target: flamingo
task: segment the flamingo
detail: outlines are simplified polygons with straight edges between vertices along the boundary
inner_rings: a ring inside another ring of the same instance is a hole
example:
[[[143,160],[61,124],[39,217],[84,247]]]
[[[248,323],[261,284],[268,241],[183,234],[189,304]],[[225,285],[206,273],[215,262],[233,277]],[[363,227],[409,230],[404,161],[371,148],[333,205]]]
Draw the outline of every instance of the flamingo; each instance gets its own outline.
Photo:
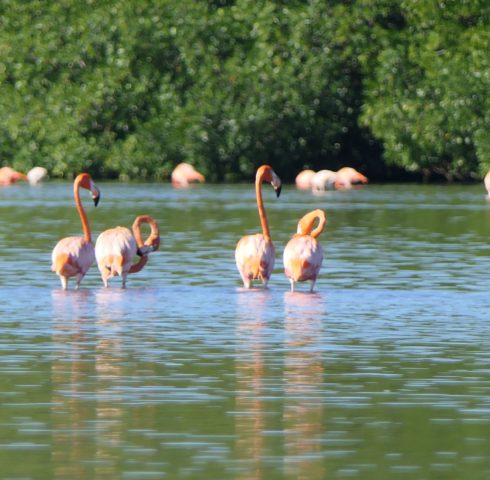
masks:
[[[490,196],[490,171],[488,171],[484,178],[484,185],[487,191],[487,194],[489,198]]]
[[[269,165],[263,165],[257,169],[255,185],[257,203],[260,221],[262,229],[262,234],[247,235],[242,237],[237,244],[235,252],[235,258],[237,267],[243,281],[245,288],[250,288],[253,280],[260,279],[266,288],[273,269],[274,263],[275,250],[271,238],[267,217],[262,198],[262,181],[270,182],[276,193],[278,198],[281,190],[281,180]]]
[[[27,176],[20,172],[16,171],[10,167],[2,167],[0,170],[0,186],[4,186],[13,184],[20,180],[27,180]]]
[[[62,239],[57,243],[52,252],[52,265],[51,270],[55,272],[60,278],[62,287],[65,291],[68,287],[68,279],[71,277],[76,277],[76,289],[78,289],[83,278],[88,270],[95,260],[95,254],[94,247],[92,243],[91,234],[86,214],[80,199],[80,188],[88,189],[91,193],[95,206],[97,206],[100,196],[100,192],[94,183],[90,175],[86,173],[81,173],[76,178],[74,182],[74,195],[76,207],[82,224],[84,235],[83,237],[67,237]]]
[[[304,170],[303,170],[296,176],[295,181],[296,187],[300,189],[307,189],[311,188],[311,184],[314,174],[315,176],[315,171],[310,169],[306,169]]]
[[[202,174],[195,170],[193,166],[187,163],[179,163],[174,169],[171,174],[171,181],[173,186],[180,187],[188,187],[189,183],[197,181],[201,183],[205,182],[205,178]]]
[[[283,258],[285,273],[291,284],[291,290],[293,293],[295,286],[295,282],[311,281],[310,291],[312,292],[323,261],[323,253],[322,248],[317,239],[320,233],[324,230],[326,223],[326,218],[325,214],[322,210],[318,209],[309,212],[301,218],[298,224],[297,232],[289,241],[284,249]],[[316,221],[318,221],[316,228],[313,228]]]
[[[337,173],[331,170],[321,170],[316,172],[313,177],[311,181],[311,186],[313,191],[323,191],[330,188],[333,188],[337,178]]]
[[[335,181],[335,188],[341,188],[350,189],[353,184],[357,184],[361,183],[364,184],[368,183],[368,178],[353,168],[351,167],[343,167],[337,171],[337,177]]]
[[[29,170],[26,176],[28,181],[30,185],[35,185],[39,183],[46,177],[48,172],[46,168],[38,166],[37,166]]]
[[[108,279],[118,275],[122,277],[122,288],[125,288],[128,274],[139,272],[147,264],[149,252],[158,250],[160,241],[159,230],[157,223],[150,215],[139,215],[134,221],[132,227],[132,233],[128,228],[119,226],[102,232],[97,239],[95,246],[95,254],[99,270],[105,287],[108,287]],[[150,225],[151,232],[147,240],[143,241],[140,229],[140,225],[144,223]],[[133,265],[132,262],[137,253],[140,257],[139,261]]]

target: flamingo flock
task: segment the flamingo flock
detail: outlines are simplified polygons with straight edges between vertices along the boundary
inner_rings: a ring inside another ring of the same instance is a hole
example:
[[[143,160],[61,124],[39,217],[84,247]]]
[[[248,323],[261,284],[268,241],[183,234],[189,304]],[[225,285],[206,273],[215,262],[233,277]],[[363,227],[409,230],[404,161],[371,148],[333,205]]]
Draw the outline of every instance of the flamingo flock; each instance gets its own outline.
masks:
[[[89,191],[96,207],[100,198],[100,191],[88,173],[81,173],[74,180],[73,187],[75,206],[81,222],[83,235],[66,237],[58,241],[53,250],[51,270],[59,276],[62,288],[66,291],[70,277],[75,277],[77,290],[89,269],[96,261],[104,287],[108,287],[110,278],[120,276],[122,289],[126,287],[128,275],[142,271],[147,263],[149,254],[158,250],[160,245],[160,231],[156,220],[149,215],[140,215],[135,218],[131,229],[120,226],[104,230],[93,245],[89,221],[79,194],[81,189]],[[262,192],[262,183],[269,182],[279,198],[282,184],[280,178],[270,165],[262,165],[257,170],[255,180],[255,190],[261,233],[246,235],[239,240],[235,249],[235,262],[244,287],[249,290],[257,280],[266,289],[275,264],[275,248],[273,244]],[[295,292],[296,284],[309,281],[311,293],[314,289],[323,261],[323,250],[318,238],[325,228],[327,221],[325,211],[316,208],[299,219],[296,232],[285,246],[283,253],[284,273],[290,283],[291,291]],[[368,179],[351,167],[345,167],[336,172],[328,170],[304,170],[297,175],[295,184],[299,188],[311,188],[315,191],[330,188],[348,188],[357,183],[366,184]],[[37,167],[31,171],[32,181],[27,176],[8,167],[1,167],[0,172],[0,185],[9,185],[20,180],[28,180],[33,185],[46,176],[45,168]],[[172,175],[172,185],[185,186],[194,181],[204,182],[204,176],[187,164],[181,164],[176,167],[177,172]],[[490,171],[484,176],[484,185],[490,200]],[[144,241],[141,231],[142,224],[147,224],[151,230],[149,236]]]
[[[296,176],[295,181],[297,188],[302,189],[310,189],[314,192],[318,192],[333,189],[351,189],[353,185],[364,184],[368,183],[368,178],[353,168],[351,167],[344,167],[336,171],[325,169],[316,172],[310,169],[303,170]]]

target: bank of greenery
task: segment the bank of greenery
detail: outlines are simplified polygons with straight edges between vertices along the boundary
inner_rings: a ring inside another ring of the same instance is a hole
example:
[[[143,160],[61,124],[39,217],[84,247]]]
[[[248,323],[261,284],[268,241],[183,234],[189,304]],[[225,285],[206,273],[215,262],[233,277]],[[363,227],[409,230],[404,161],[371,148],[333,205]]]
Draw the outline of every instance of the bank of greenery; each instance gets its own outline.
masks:
[[[46,166],[52,176],[68,177],[83,169],[99,177],[142,178],[165,178],[176,163],[188,160],[213,181],[249,179],[258,164],[269,162],[286,179],[291,179],[303,167],[335,169],[347,163],[378,179],[411,174],[467,179],[477,178],[490,167],[490,3],[485,0],[338,0],[213,0],[203,1],[161,0],[62,0],[55,2],[1,0],[0,11],[0,163],[25,171],[36,164]]]

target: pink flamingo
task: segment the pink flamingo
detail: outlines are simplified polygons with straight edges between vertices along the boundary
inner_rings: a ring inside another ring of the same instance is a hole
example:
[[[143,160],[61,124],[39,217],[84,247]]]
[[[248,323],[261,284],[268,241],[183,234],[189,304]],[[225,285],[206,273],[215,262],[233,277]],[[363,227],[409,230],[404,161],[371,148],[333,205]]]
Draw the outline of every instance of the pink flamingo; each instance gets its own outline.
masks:
[[[276,193],[278,198],[281,190],[281,180],[269,165],[262,165],[257,171],[256,175],[255,186],[257,203],[260,221],[262,229],[262,234],[247,235],[242,237],[237,244],[235,252],[235,258],[237,267],[243,281],[245,288],[250,288],[253,280],[261,280],[264,287],[266,287],[273,269],[275,252],[271,237],[266,213],[262,197],[262,181],[270,182]]]
[[[0,186],[4,186],[13,184],[20,180],[27,180],[27,176],[20,172],[16,171],[10,167],[2,167],[0,170]]]
[[[311,181],[311,185],[313,192],[317,191],[318,192],[323,191],[330,188],[333,188],[337,178],[337,173],[331,170],[321,170],[316,172]]]
[[[283,259],[285,274],[289,280],[291,285],[291,291],[294,291],[295,286],[295,282],[311,281],[310,291],[312,292],[322,264],[323,258],[323,254],[322,247],[316,239],[324,229],[326,224],[326,218],[325,214],[322,210],[318,209],[310,212],[301,218],[298,224],[297,232],[286,245],[283,255]],[[314,225],[318,219],[318,223],[315,229],[313,229]]]
[[[307,169],[303,170],[296,176],[295,181],[296,187],[299,189],[310,189],[312,184],[312,180],[315,174],[315,171],[310,169]]]
[[[74,182],[74,195],[76,207],[82,224],[84,235],[83,237],[67,237],[62,239],[57,243],[52,252],[52,265],[51,269],[60,277],[62,287],[65,291],[68,286],[68,279],[71,277],[76,277],[76,288],[78,289],[83,278],[88,270],[95,260],[95,253],[87,217],[80,199],[80,188],[88,189],[91,193],[95,206],[97,206],[100,196],[100,191],[95,185],[89,174],[85,173],[81,173],[76,178]]]
[[[108,279],[118,275],[122,277],[122,288],[126,287],[127,274],[141,271],[148,261],[148,253],[158,250],[160,242],[159,228],[157,223],[150,215],[139,215],[134,221],[132,227],[132,233],[128,228],[119,226],[102,232],[97,239],[95,246],[95,254],[99,270],[105,287],[108,287]],[[140,229],[142,223],[150,224],[151,232],[147,240],[143,241]],[[133,259],[137,253],[140,257],[139,262],[132,264]]]
[[[179,187],[186,187],[192,182],[196,182],[196,181],[201,183],[205,182],[205,178],[202,174],[195,170],[193,166],[187,163],[179,163],[174,169],[171,174],[171,182],[174,186]]]
[[[490,197],[490,171],[488,171],[484,178],[484,185],[487,191],[488,197]]]
[[[351,167],[343,167],[337,171],[337,177],[335,181],[335,188],[343,188],[347,189],[351,188],[353,184],[364,184],[368,183],[368,178],[353,168]]]

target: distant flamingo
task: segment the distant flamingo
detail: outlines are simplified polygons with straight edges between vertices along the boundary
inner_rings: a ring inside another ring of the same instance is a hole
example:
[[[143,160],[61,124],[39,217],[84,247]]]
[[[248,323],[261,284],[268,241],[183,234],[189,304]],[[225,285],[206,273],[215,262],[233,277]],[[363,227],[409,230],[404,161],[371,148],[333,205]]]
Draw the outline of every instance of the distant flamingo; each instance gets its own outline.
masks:
[[[275,250],[272,242],[266,213],[262,197],[262,181],[270,182],[276,192],[278,198],[281,190],[281,180],[269,165],[262,165],[257,171],[256,175],[255,186],[257,203],[262,230],[262,234],[247,235],[241,238],[236,246],[235,257],[237,267],[243,281],[245,288],[251,288],[253,280],[261,280],[265,288],[266,287],[273,269],[274,263]]]
[[[0,186],[4,186],[13,184],[20,180],[27,180],[27,176],[20,172],[16,171],[10,167],[2,167],[0,170]]]
[[[488,197],[490,197],[490,171],[488,171],[484,178],[484,184],[487,191]]]
[[[95,260],[95,254],[94,247],[92,243],[91,234],[86,214],[80,199],[80,187],[91,191],[95,206],[97,206],[100,196],[100,191],[95,185],[89,174],[85,173],[81,173],[76,178],[74,182],[74,195],[76,207],[81,220],[84,236],[82,237],[67,237],[60,240],[56,245],[52,253],[52,269],[60,278],[63,289],[67,290],[69,277],[76,277],[76,288],[78,289],[83,278],[88,270]]]
[[[321,170],[316,172],[313,177],[311,181],[311,187],[314,192],[316,191],[318,192],[323,191],[327,189],[334,188],[334,185],[337,178],[337,173],[331,170]]]
[[[322,264],[323,258],[323,254],[322,247],[316,239],[320,233],[324,230],[326,223],[326,218],[325,214],[322,210],[318,209],[310,212],[300,219],[297,229],[297,232],[288,243],[284,249],[283,258],[285,273],[289,280],[291,285],[291,291],[294,291],[295,286],[295,282],[311,281],[310,291],[313,291],[314,286]],[[318,223],[315,229],[313,229],[314,225],[318,219]]]
[[[47,175],[47,169],[43,167],[37,166],[38,167],[34,167],[30,170],[28,172],[26,176],[28,181],[30,185],[35,185],[41,182]]]
[[[304,170],[303,170],[296,176],[295,181],[296,187],[300,189],[309,189],[311,188],[311,184],[314,174],[315,176],[315,171],[310,169],[306,169]]]
[[[335,188],[341,188],[350,189],[353,184],[364,184],[368,183],[368,178],[353,168],[351,167],[343,167],[337,171],[337,177],[335,181]]]
[[[172,172],[171,177],[171,181],[174,186],[186,187],[191,183],[196,181],[201,183],[205,182],[205,178],[202,174],[195,170],[193,166],[187,163],[181,163],[176,166]]]
[[[119,226],[102,232],[97,239],[95,246],[95,254],[99,270],[105,287],[108,287],[108,279],[118,275],[122,277],[122,288],[125,288],[128,274],[138,272],[147,264],[149,252],[158,250],[160,241],[159,230],[157,223],[150,215],[139,215],[134,221],[132,227],[133,233],[128,228]],[[140,229],[140,225],[144,223],[150,225],[151,231],[150,235],[146,241],[143,241]],[[137,254],[141,256],[137,263],[132,264],[133,259]]]

